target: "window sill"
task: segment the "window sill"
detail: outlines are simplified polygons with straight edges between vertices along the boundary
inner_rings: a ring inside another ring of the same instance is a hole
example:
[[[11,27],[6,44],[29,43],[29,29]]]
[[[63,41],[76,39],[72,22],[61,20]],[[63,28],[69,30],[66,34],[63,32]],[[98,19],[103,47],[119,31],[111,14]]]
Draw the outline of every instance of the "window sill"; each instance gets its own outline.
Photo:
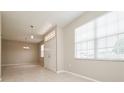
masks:
[[[75,58],[75,60],[79,60],[92,61],[103,61],[116,62],[124,62],[124,60],[119,60],[107,59],[85,59],[79,58]]]

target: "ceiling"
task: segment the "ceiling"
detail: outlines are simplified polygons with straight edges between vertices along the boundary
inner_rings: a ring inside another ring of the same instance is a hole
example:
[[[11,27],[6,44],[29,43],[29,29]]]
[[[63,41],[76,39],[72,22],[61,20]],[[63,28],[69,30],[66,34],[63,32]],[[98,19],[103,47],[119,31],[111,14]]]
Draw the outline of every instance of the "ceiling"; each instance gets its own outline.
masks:
[[[36,11],[28,12],[24,11],[26,12],[22,12],[18,11],[20,12],[12,11],[14,12],[2,12],[2,38],[5,39],[10,40],[25,41],[25,37],[28,37],[28,40],[26,41],[33,43],[37,43],[41,41],[42,39],[43,34],[47,32],[50,28],[56,25],[60,27],[64,27],[65,26],[81,15],[84,12],[78,11],[63,11],[59,12],[51,11]],[[31,39],[30,36],[31,35],[33,34],[34,35],[34,39]],[[32,24],[34,27],[32,30],[30,27]]]

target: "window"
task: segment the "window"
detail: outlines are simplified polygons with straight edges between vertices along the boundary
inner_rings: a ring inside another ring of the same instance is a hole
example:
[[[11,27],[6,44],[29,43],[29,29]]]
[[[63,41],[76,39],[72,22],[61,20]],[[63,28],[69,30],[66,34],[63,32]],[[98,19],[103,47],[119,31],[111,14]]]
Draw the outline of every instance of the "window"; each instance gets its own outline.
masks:
[[[75,38],[76,36],[75,40],[76,46],[75,50],[76,54],[75,56],[78,58],[94,58],[94,34],[92,30],[94,29],[94,22],[91,22],[81,27],[76,29],[75,34]],[[82,32],[83,30],[83,34]]]
[[[80,27],[75,30],[75,56],[76,58],[89,59],[96,59],[119,60],[124,60],[124,12],[110,12],[84,25]]]
[[[41,57],[44,57],[44,44],[42,44],[41,47]]]
[[[51,40],[51,39],[55,37],[56,33],[55,34],[55,30],[49,33],[49,34],[45,36],[45,41]]]

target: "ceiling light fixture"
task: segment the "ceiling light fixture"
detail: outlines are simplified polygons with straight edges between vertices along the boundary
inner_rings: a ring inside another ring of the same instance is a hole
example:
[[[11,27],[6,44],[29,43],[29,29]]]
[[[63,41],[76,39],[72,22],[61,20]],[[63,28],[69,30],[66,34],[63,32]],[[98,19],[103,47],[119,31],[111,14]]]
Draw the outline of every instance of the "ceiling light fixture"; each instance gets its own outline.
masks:
[[[33,30],[34,30],[34,26],[32,25],[29,27],[31,28],[31,32],[28,34],[27,32],[27,35],[25,37],[25,46],[24,44],[23,49],[27,49],[26,50],[30,49],[29,45],[28,44],[28,38],[31,37],[29,38],[34,39]],[[30,35],[30,33],[31,33],[31,34]]]
[[[26,46],[24,46],[23,49],[30,49],[30,47]]]
[[[32,39],[34,39],[34,36],[32,35],[29,37]]]
[[[26,50],[29,50],[30,48],[27,41],[27,37],[25,37],[25,42],[23,43],[25,43],[23,47],[22,48]]]

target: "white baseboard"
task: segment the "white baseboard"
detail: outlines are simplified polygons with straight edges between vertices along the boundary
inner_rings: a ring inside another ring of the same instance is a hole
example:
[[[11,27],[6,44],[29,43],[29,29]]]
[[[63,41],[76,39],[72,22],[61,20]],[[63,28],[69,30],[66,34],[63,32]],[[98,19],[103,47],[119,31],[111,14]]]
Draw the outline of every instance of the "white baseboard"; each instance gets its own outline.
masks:
[[[57,74],[65,72],[64,70],[61,70],[56,72]]]
[[[26,64],[3,64],[2,67],[13,66],[22,66],[20,67],[29,66],[27,67],[31,66],[29,67],[36,66],[40,66],[38,65]]]
[[[63,72],[71,74],[78,77],[89,80],[95,82],[100,82],[100,81],[86,76],[79,74],[68,71],[62,70],[61,71],[57,71],[58,75],[60,73],[65,73]]]

